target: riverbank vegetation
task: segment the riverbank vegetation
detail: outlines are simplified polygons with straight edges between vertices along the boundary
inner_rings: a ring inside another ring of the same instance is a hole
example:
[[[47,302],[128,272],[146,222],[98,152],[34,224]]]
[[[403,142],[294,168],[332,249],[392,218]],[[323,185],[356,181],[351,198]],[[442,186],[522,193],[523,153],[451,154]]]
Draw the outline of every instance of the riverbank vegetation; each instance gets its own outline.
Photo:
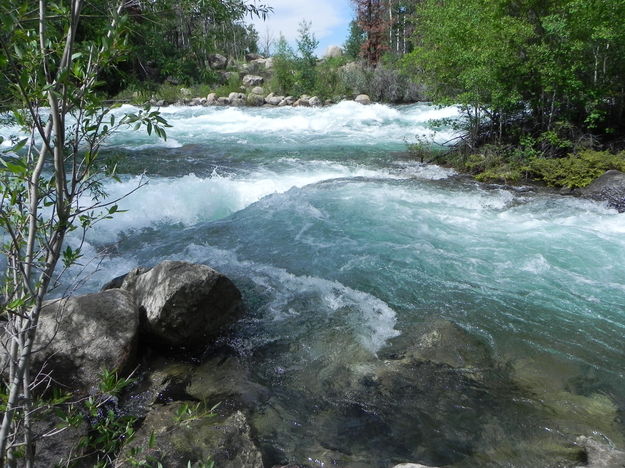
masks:
[[[431,99],[438,104],[459,104],[464,112],[465,119],[454,151],[438,159],[478,175],[483,180],[519,181],[528,178],[542,180],[551,185],[573,187],[587,185],[601,170],[623,168],[624,154],[618,152],[625,144],[623,133],[625,129],[625,2],[621,0],[555,0],[547,2],[516,1],[451,0],[443,3],[431,0],[415,3],[412,49],[402,60],[403,66],[423,82]]]

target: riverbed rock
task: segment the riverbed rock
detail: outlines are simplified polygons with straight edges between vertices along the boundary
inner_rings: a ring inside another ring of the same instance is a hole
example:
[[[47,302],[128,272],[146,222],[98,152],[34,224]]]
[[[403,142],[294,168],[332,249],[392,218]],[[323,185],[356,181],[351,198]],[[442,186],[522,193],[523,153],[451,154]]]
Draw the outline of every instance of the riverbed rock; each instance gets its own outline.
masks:
[[[392,468],[436,468],[438,467],[433,467],[431,466],[414,463],[404,463],[396,465]]]
[[[308,97],[305,97],[303,96],[301,97],[293,103],[293,106],[298,107],[310,107],[310,103]]]
[[[354,99],[355,101],[356,102],[360,104],[367,105],[371,104],[371,100],[369,96],[365,94],[360,94]]]
[[[187,348],[196,348],[204,346],[210,339],[216,336],[240,317],[242,310],[241,294],[236,287],[228,278],[207,266],[178,261],[166,261],[137,277],[132,291],[140,312],[144,318],[144,331],[149,339],[172,346]]]
[[[214,70],[222,70],[226,68],[228,63],[228,59],[224,56],[220,54],[212,54],[208,56],[208,60],[210,68]]]
[[[215,105],[216,101],[217,101],[218,97],[216,93],[209,93],[207,96],[206,101],[206,105],[210,106]]]
[[[219,97],[217,100],[216,104],[220,106],[225,106],[230,105],[230,101],[229,98],[225,97]]]
[[[283,96],[276,96],[272,93],[265,98],[265,102],[273,106],[277,106],[286,98]]]
[[[260,76],[256,75],[245,75],[242,80],[243,85],[247,87],[251,87],[260,86],[264,83],[264,78]]]
[[[621,468],[625,467],[625,452],[605,443],[600,442],[594,438],[585,436],[581,436],[577,438],[576,443],[580,446],[584,448],[587,456],[587,464],[578,466],[577,468],[582,468],[582,466],[586,468]]]
[[[322,106],[322,101],[316,96],[314,96],[310,98],[309,101],[310,106],[314,107],[318,107]]]
[[[265,102],[265,98],[260,94],[250,93],[249,95],[248,93],[246,100],[246,104],[249,106],[258,107],[262,106]]]
[[[397,362],[402,361],[406,363],[417,361],[423,361],[446,365],[454,368],[471,370],[490,368],[494,366],[494,361],[490,348],[486,342],[479,337],[475,336],[451,321],[442,319],[434,319],[418,329],[407,332],[392,341],[386,350],[382,353],[381,357]]]
[[[252,94],[263,95],[265,94],[265,92],[263,88],[259,86],[255,86],[257,87],[252,88],[251,92]]]
[[[231,102],[234,100],[239,99],[244,100],[246,97],[247,96],[243,93],[231,92],[228,97],[228,98]]]
[[[625,173],[615,170],[609,170],[593,182],[587,187],[580,189],[582,196],[599,201],[605,201],[612,207],[616,209],[621,213],[625,212]]]
[[[236,355],[224,355],[218,354],[206,360],[198,367],[194,369],[185,391],[187,395],[205,403],[210,406],[220,403],[229,407],[244,408],[250,409],[269,399],[270,393],[266,388],[252,381],[249,369]]]
[[[219,468],[263,468],[262,456],[251,437],[249,426],[243,413],[238,411],[225,418],[210,416],[203,407],[196,410],[196,403],[188,401],[154,407],[147,416],[142,426],[138,429],[134,438],[123,450],[119,462],[127,461],[123,466],[131,466],[128,462],[133,448],[139,449],[142,459],[149,459],[160,463],[165,467],[186,467],[189,462],[193,465],[211,459]],[[155,442],[151,448],[148,443],[151,438]],[[187,408],[192,408],[192,414],[188,415]]]
[[[136,362],[136,352],[139,328],[139,315],[132,296],[129,292],[119,289],[111,289],[97,293],[46,302],[43,308],[39,323],[35,348],[40,350],[33,355],[33,369],[42,369],[50,375],[54,382],[72,390],[87,392],[99,386],[102,369],[113,370],[122,373],[129,372]]]

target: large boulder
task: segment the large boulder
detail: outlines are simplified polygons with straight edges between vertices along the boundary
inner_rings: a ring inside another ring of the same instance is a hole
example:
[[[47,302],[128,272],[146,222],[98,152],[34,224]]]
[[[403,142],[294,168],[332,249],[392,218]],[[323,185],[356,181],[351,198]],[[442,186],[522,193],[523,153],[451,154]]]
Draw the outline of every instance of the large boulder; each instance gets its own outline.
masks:
[[[269,104],[273,106],[277,106],[286,98],[283,96],[276,96],[272,93],[265,98],[265,103]]]
[[[256,60],[263,59],[263,56],[257,53],[249,53],[245,55],[245,58],[247,62],[251,62]]]
[[[192,466],[210,459],[220,468],[263,468],[262,455],[252,440],[249,426],[243,413],[238,411],[226,418],[216,418],[196,407],[195,402],[178,402],[163,406],[155,406],[149,414],[131,442],[123,450],[118,462],[125,466],[136,466],[128,463],[133,450],[137,450],[141,453],[141,457],[161,464],[165,467],[187,467],[189,462]],[[154,441],[150,447],[150,440]],[[193,410],[189,415],[189,409]]]
[[[371,104],[371,100],[369,96],[365,94],[360,94],[355,98],[355,102],[365,105],[367,105]]]
[[[43,307],[38,326],[37,336],[34,347],[37,351],[33,355],[33,371],[37,372],[42,369],[42,375],[47,375],[54,382],[72,390],[87,392],[97,388],[100,382],[103,369],[112,370],[124,373],[131,370],[135,364],[139,327],[139,315],[132,296],[129,292],[117,288],[97,293],[46,302]]]
[[[238,319],[242,311],[241,293],[228,278],[207,266],[178,261],[165,261],[145,273],[136,275],[132,281],[124,282],[123,288],[127,288],[134,294],[137,306],[144,320],[143,326],[147,337],[153,341],[184,348],[198,348],[206,345],[209,339],[217,336],[229,325]]]
[[[216,102],[216,105],[221,106],[225,106],[230,105],[230,101],[229,98],[225,97],[219,97]]]
[[[211,106],[216,104],[218,97],[216,93],[209,93],[207,96],[206,101],[206,105]]]
[[[242,80],[243,85],[247,87],[251,87],[260,86],[264,83],[264,78],[260,76],[254,75],[245,75]]]
[[[334,45],[327,47],[325,54],[324,53],[324,58],[333,58],[340,57],[343,55],[343,51],[341,47]]]
[[[231,101],[235,99],[245,99],[246,97],[245,93],[231,92],[228,97]]]
[[[262,95],[258,94],[250,93],[247,97],[246,101],[247,105],[251,106],[258,107],[263,105],[265,101],[264,97]]]
[[[252,87],[251,93],[253,94],[264,95],[265,91],[264,91],[263,87],[257,86],[253,88]]]
[[[610,206],[617,209],[620,213],[625,212],[625,173],[615,170],[610,170],[598,178],[587,187],[580,189],[582,196],[600,201],[607,201]]]
[[[315,107],[319,107],[323,105],[322,101],[316,96],[314,96],[310,98],[309,101],[310,106]]]
[[[221,70],[226,69],[226,68],[228,64],[228,59],[224,56],[220,54],[211,54],[213,55],[209,55],[208,59],[210,68],[216,70]]]

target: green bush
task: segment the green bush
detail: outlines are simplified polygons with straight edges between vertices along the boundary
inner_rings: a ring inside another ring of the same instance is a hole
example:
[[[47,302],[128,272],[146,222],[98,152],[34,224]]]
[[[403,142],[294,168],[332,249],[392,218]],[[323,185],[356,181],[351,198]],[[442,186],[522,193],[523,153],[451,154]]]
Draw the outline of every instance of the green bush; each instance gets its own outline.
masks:
[[[571,154],[566,157],[550,159],[540,158],[532,158],[529,164],[529,169],[532,176],[549,184],[547,185],[573,188],[586,186],[606,171],[612,169],[625,171],[625,152],[613,153],[587,150],[576,154]]]
[[[223,96],[227,97],[230,93],[235,92],[242,92],[241,89],[242,83],[241,78],[233,74],[227,82],[213,91],[219,96]]]

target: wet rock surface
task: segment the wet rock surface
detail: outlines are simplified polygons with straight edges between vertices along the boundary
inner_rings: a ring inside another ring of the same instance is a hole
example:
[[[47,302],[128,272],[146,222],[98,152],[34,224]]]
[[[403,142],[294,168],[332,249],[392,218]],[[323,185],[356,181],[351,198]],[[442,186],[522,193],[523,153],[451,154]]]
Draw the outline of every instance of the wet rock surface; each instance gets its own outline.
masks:
[[[132,442],[125,447],[120,457],[121,461],[129,460],[132,452],[139,450],[141,454],[140,460],[149,460],[160,463],[164,466],[185,468],[190,464],[202,463],[212,461],[221,468],[263,468],[263,461],[260,453],[251,439],[250,431],[244,413],[237,411],[226,417],[216,416],[194,402],[178,402],[167,405],[155,406],[149,413]],[[132,466],[128,461],[122,466]]]

